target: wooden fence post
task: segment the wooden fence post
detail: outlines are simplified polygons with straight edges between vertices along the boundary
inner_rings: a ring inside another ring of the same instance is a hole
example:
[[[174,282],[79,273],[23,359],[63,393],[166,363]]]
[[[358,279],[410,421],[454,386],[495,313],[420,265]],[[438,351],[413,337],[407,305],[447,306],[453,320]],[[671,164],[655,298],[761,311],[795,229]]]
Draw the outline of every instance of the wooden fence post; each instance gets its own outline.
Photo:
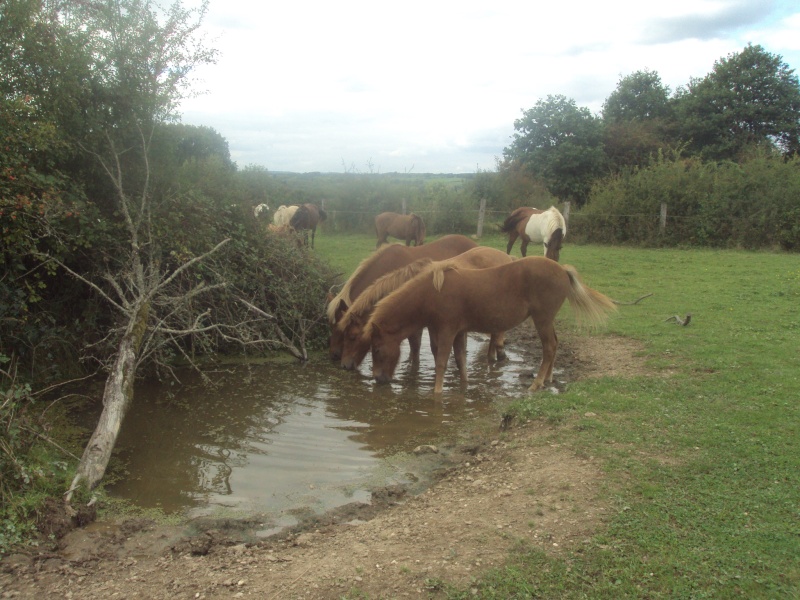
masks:
[[[480,203],[478,219],[477,230],[477,238],[481,238],[482,236],[486,205],[486,198],[481,198]]]
[[[565,201],[564,204],[564,208],[563,215],[565,222],[565,227],[566,225],[568,230],[569,229],[568,225],[569,223],[570,209],[570,205],[571,205],[570,201]]]
[[[407,214],[407,202],[406,198],[403,198],[402,201],[402,213],[403,215]]]
[[[663,202],[661,204],[659,230],[662,235],[665,233],[666,226],[667,212],[667,204]]]

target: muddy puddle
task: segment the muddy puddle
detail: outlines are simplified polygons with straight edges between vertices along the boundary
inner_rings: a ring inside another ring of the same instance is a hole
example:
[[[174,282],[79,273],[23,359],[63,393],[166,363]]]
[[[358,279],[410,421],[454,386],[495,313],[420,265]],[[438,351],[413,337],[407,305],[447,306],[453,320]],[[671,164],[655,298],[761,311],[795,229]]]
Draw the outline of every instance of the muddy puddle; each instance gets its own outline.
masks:
[[[318,514],[354,501],[369,502],[371,488],[389,485],[423,485],[434,460],[421,460],[412,453],[417,446],[436,443],[470,421],[496,412],[496,398],[524,396],[534,362],[531,352],[538,343],[530,336],[521,344],[507,345],[508,360],[490,366],[485,357],[489,336],[471,335],[468,344],[469,384],[461,386],[451,359],[441,398],[433,397],[434,365],[425,337],[418,367],[407,360],[407,346],[392,384],[379,386],[372,381],[369,357],[357,372],[344,371],[322,357],[304,365],[291,361],[228,368],[206,373],[214,385],[204,385],[196,373],[181,372],[181,385],[168,386],[141,385],[135,392],[136,401],[127,416],[118,442],[116,482],[108,488],[111,494],[139,505],[191,517],[242,517],[257,514],[264,522],[262,535],[296,524],[303,515]]]

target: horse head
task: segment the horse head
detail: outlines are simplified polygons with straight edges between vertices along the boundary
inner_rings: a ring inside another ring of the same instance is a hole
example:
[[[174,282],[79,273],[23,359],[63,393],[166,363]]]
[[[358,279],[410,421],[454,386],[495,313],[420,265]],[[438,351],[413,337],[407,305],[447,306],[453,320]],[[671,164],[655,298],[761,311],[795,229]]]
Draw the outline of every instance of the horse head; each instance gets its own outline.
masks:
[[[329,355],[331,360],[341,360],[344,342],[344,335],[342,331],[337,325],[347,310],[347,305],[344,300],[337,301],[333,298],[334,305],[329,304],[327,312],[329,319],[331,330],[331,334],[329,338]]]
[[[370,348],[370,340],[362,335],[367,320],[361,316],[357,315],[352,315],[345,325],[342,329],[343,343],[341,358],[341,367],[347,370],[353,370],[361,364]]]
[[[362,337],[368,337],[372,350],[373,375],[377,383],[389,383],[392,378],[400,357],[400,344],[401,340],[397,340],[395,336],[384,330],[377,323],[373,323],[365,328]]]
[[[545,257],[558,262],[560,257],[560,251],[563,245],[563,229],[556,229],[547,241],[544,242],[545,250]]]

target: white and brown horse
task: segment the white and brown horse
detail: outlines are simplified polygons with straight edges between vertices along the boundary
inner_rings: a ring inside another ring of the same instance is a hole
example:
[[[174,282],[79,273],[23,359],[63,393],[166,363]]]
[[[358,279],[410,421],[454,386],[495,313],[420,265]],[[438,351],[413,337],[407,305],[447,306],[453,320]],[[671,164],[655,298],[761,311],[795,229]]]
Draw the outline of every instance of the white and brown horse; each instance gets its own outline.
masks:
[[[509,255],[517,238],[521,238],[521,254],[524,258],[527,253],[527,247],[530,242],[543,243],[545,257],[558,261],[563,243],[567,230],[563,215],[554,206],[544,211],[529,207],[521,207],[513,211],[505,220],[500,230],[510,236],[507,246],[507,251]]]

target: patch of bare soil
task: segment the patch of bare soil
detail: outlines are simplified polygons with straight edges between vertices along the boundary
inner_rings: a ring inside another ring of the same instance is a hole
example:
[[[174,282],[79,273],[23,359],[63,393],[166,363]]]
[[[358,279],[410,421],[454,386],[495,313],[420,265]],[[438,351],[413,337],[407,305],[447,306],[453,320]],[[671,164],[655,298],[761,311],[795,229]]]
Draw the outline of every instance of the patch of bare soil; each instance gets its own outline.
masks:
[[[293,530],[264,540],[253,536],[258,524],[238,521],[198,521],[182,527],[160,525],[144,520],[93,524],[67,533],[53,550],[7,556],[0,564],[0,598],[64,598],[97,599],[120,598],[291,598],[330,599],[345,596],[380,598],[436,596],[437,581],[465,586],[491,567],[501,566],[520,541],[554,554],[576,549],[602,525],[607,509],[596,497],[602,477],[600,466],[590,457],[578,457],[567,447],[549,444],[548,425],[532,421],[501,431],[498,423],[487,424],[475,431],[473,442],[444,452],[438,480],[417,496],[394,486],[373,491],[371,504],[353,504],[311,519]],[[644,373],[639,344],[618,337],[579,337],[562,334],[557,364],[568,381],[604,374],[628,376]]]

